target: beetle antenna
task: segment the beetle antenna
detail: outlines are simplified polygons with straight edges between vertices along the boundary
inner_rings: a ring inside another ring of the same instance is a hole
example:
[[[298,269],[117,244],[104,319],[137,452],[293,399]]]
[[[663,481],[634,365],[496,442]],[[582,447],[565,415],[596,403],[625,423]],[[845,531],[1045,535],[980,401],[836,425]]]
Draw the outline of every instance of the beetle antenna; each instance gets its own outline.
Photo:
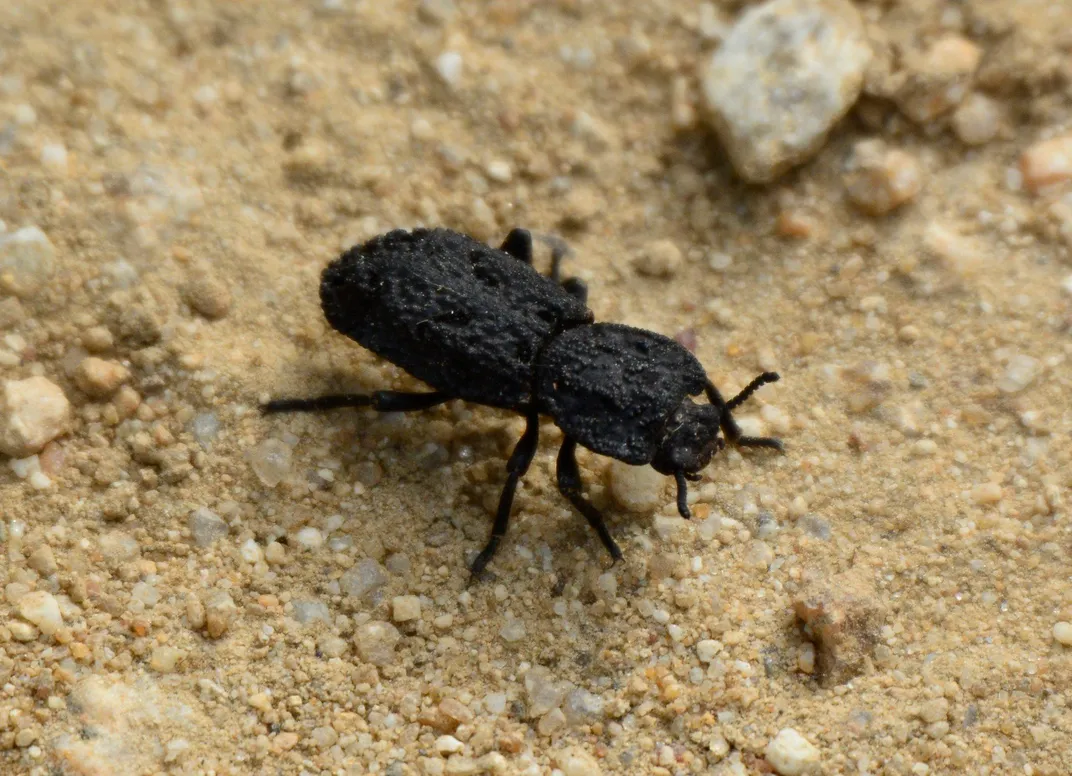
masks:
[[[771,372],[764,372],[751,381],[742,391],[726,403],[727,410],[734,410],[753,395],[761,386],[779,381],[780,377],[777,373]]]
[[[688,506],[687,501],[688,490],[686,474],[682,470],[674,471],[674,475],[677,486],[677,505],[679,513],[684,519],[691,519],[691,513]]]

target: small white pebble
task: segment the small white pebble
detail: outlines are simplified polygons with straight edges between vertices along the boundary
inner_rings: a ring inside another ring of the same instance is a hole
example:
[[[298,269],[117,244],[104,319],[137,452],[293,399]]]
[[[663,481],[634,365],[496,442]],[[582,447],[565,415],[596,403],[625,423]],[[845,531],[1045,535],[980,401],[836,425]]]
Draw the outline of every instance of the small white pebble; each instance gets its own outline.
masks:
[[[485,171],[488,177],[496,182],[507,183],[512,179],[512,170],[509,162],[502,160],[492,160],[486,167]]]
[[[307,549],[317,549],[323,545],[324,539],[322,532],[315,527],[307,526],[298,531],[295,538],[298,544]]]
[[[715,660],[718,654],[723,650],[723,643],[713,639],[700,640],[696,645],[697,655],[701,662],[710,663]]]
[[[460,53],[453,51],[445,51],[435,61],[435,68],[438,74],[448,86],[455,87],[459,85],[461,79],[463,66],[463,60]]]
[[[820,750],[792,728],[784,728],[768,744],[764,753],[767,760],[777,773],[783,776],[800,776],[817,772],[820,764]]]
[[[1059,621],[1053,627],[1053,638],[1059,643],[1064,646],[1072,647],[1072,623],[1065,621]]]
[[[61,143],[51,143],[43,146],[40,155],[40,161],[43,167],[52,172],[57,174],[64,175],[68,172],[68,155],[66,147]]]
[[[436,739],[434,746],[436,751],[443,755],[447,755],[461,752],[464,748],[464,744],[459,740],[453,736],[449,735],[443,735]]]

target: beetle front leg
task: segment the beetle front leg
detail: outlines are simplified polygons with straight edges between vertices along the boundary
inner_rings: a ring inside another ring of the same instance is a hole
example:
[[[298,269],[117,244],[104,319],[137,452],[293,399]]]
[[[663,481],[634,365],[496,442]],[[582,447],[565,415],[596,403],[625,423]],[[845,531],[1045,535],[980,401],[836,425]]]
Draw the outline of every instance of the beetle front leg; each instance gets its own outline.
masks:
[[[589,524],[597,533],[602,543],[616,563],[623,559],[622,552],[610,534],[599,511],[586,500],[582,493],[582,483],[576,459],[576,441],[567,435],[563,441],[557,460],[557,480],[560,491],[585,518]]]
[[[507,529],[516,488],[521,477],[527,472],[538,446],[539,418],[537,413],[528,414],[526,429],[518,443],[515,447],[507,464],[508,477],[501,494],[495,520],[490,537],[485,547],[477,556],[470,567],[471,581],[480,575],[494,556]]]

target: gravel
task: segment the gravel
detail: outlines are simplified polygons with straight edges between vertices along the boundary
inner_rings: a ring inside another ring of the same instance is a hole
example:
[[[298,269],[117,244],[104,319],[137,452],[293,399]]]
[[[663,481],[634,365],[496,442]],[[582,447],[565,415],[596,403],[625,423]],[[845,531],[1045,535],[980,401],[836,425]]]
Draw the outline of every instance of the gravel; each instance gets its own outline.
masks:
[[[871,54],[859,13],[847,0],[771,0],[744,11],[702,74],[703,93],[714,127],[739,175],[749,182],[768,182],[813,156],[823,145],[831,129],[849,111],[859,95]]]
[[[887,148],[881,140],[866,140],[855,144],[845,179],[846,190],[850,200],[864,212],[874,216],[885,215],[915,198],[923,188],[923,175],[920,165],[913,156],[901,150]]]

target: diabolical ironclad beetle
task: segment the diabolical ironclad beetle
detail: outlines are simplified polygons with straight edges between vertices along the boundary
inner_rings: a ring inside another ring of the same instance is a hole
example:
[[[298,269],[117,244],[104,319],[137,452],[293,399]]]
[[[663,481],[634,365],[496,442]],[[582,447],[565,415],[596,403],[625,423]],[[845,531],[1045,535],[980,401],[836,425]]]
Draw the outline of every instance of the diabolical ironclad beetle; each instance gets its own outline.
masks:
[[[700,480],[699,473],[726,441],[741,447],[783,448],[776,438],[743,436],[731,413],[761,386],[779,380],[777,373],[763,372],[728,402],[723,398],[693,354],[674,340],[652,332],[619,324],[594,322],[584,283],[576,279],[558,280],[563,246],[554,249],[550,278],[532,268],[533,239],[526,229],[512,229],[499,249],[447,229],[394,230],[347,251],[322,272],[320,288],[322,308],[330,326],[429,385],[433,391],[420,393],[385,391],[269,401],[264,412],[308,411],[367,406],[383,412],[422,410],[455,399],[519,412],[528,425],[507,463],[507,474],[489,541],[470,566],[474,576],[484,571],[505,534],[518,481],[527,471],[537,449],[540,415],[549,415],[565,435],[557,458],[557,480],[560,491],[586,519],[616,562],[623,557],[597,509],[585,499],[575,454],[577,445],[633,465],[647,464],[676,480],[678,511],[688,519],[687,480]],[[696,404],[691,397],[703,394],[708,402]]]

